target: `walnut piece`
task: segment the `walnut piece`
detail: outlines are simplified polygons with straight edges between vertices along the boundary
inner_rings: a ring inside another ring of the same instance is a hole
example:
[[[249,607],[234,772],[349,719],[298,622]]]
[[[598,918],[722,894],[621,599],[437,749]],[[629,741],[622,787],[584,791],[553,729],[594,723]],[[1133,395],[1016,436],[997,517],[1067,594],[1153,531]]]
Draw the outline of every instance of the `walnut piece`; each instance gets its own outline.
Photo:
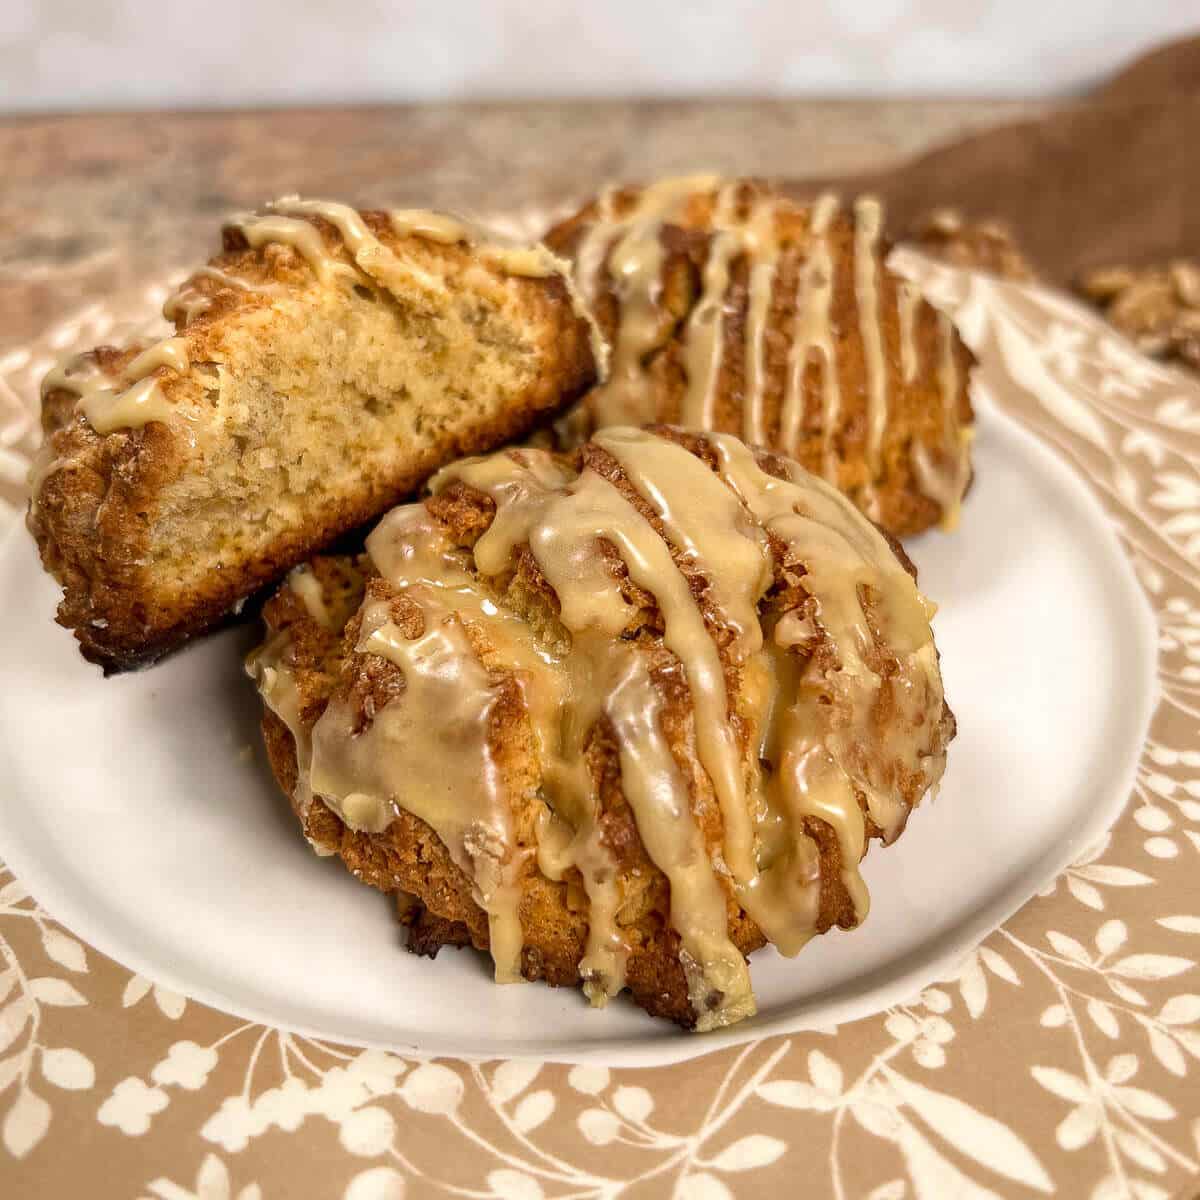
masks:
[[[1193,260],[1178,259],[1165,264],[1136,269],[1123,266],[1111,266],[1089,272],[1076,284],[1076,290],[1099,307],[1107,318],[1145,353],[1156,358],[1179,361],[1195,369],[1200,369],[1200,264]]]
[[[1036,277],[1034,270],[1019,248],[1010,229],[997,220],[968,221],[959,210],[951,208],[937,208],[920,220],[905,239],[925,253],[957,266],[987,271],[1004,278],[1028,282]]]

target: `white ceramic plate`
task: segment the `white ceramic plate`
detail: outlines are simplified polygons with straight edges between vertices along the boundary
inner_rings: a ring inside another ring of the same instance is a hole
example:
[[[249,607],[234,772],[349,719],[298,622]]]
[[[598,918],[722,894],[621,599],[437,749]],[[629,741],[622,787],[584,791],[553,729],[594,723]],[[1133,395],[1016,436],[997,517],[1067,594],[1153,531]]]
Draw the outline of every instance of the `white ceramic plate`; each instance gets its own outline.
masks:
[[[31,538],[15,529],[0,551],[0,658],[6,674],[0,693],[0,853],[52,913],[97,948],[144,975],[216,1007],[301,1032],[413,1054],[602,1061],[611,1065],[648,1065],[678,1060],[770,1033],[845,1022],[907,998],[949,968],[1106,829],[1125,802],[1155,699],[1155,631],[1151,613],[1103,512],[1069,469],[1011,421],[981,403],[976,479],[959,534],[928,534],[911,545],[925,592],[942,606],[935,621],[947,692],[960,724],[940,796],[917,811],[896,847],[873,850],[864,866],[873,908],[862,929],[820,937],[792,962],[768,950],[752,958],[760,1015],[727,1031],[701,1036],[678,1033],[622,1001],[591,1012],[578,992],[536,986],[494,986],[484,955],[446,950],[434,963],[405,954],[389,902],[307,848],[269,773],[258,735],[259,704],[240,662],[258,634],[250,627],[208,639],[147,672],[105,680],[79,657],[71,636],[50,621],[58,591],[38,568]]]

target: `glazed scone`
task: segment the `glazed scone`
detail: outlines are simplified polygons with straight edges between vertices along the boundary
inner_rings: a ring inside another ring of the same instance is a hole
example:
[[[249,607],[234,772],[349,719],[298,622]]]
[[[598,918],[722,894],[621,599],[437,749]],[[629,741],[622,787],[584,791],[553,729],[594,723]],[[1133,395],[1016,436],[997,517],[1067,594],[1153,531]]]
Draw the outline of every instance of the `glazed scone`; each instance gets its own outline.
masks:
[[[904,553],[837,492],[784,457],[750,449],[731,435],[607,428],[570,458],[519,448],[450,465],[433,478],[429,499],[395,509],[373,530],[362,559],[323,559],[299,570],[266,606],[267,640],[247,662],[265,703],[264,733],[275,773],[317,851],[340,856],[359,879],[402,898],[417,950],[468,941],[492,952],[497,980],[579,985],[599,1005],[626,988],[646,1011],[700,1031],[730,1024],[756,1011],[746,956],[769,941],[792,956],[816,933],[858,925],[869,905],[859,866],[870,839],[895,840],[921,797],[940,780],[955,722],[945,703],[926,602]]]
[[[613,348],[608,382],[590,393],[577,415],[583,431],[608,425],[667,421],[698,429],[734,432],[748,442],[786,453],[850,496],[868,516],[897,536],[912,535],[936,523],[953,529],[971,476],[970,448],[974,422],[966,386],[973,359],[949,321],[885,265],[888,249],[879,202],[866,196],[844,209],[831,194],[801,206],[758,182],[689,176],[643,187],[613,187],[547,234],[548,245],[574,260],[576,283]]]
[[[564,265],[542,246],[512,246],[444,215],[422,212],[358,212],[341,204],[290,199],[226,225],[223,252],[190,278],[164,308],[176,334],[152,346],[101,348],[53,371],[43,387],[44,444],[33,471],[29,523],[47,568],[65,587],[58,621],[74,630],[85,656],[115,670],[147,662],[222,619],[241,600],[344,532],[383,513],[449,460],[508,441],[576,395],[595,378],[589,323],[573,299]]]

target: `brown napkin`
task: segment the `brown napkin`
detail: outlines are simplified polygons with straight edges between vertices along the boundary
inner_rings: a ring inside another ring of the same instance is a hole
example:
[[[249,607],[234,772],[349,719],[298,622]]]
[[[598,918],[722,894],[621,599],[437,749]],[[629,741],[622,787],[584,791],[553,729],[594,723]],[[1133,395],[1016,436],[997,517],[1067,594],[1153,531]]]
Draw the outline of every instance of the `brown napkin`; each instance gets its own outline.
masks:
[[[931,210],[949,206],[960,210],[969,221],[997,218],[1009,226],[1041,275],[1067,286],[1090,268],[1117,263],[1137,266],[1176,257],[1200,257],[1200,43],[1199,37],[1173,43],[1140,59],[1092,94],[1043,118],[988,130],[885,172],[790,183],[789,190],[809,196],[816,186],[832,186],[845,193],[872,191],[885,198],[894,237],[913,227]]]

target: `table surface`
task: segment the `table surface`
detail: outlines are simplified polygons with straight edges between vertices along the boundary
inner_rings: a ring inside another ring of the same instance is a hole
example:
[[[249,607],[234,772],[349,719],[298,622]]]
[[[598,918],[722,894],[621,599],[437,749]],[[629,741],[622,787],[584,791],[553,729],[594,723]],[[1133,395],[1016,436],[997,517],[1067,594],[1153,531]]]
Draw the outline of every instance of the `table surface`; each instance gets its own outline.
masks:
[[[955,978],[880,1016],[828,1034],[768,1040],[658,1072],[452,1063],[431,1066],[355,1052],[237,1020],[134,977],[56,925],[0,866],[0,1195],[75,1194],[245,1200],[304,1194],[375,1200],[450,1194],[509,1197],[660,1196],[669,1181],[684,1200],[788,1193],[802,1171],[807,1194],[856,1196],[1088,1194],[1103,1179],[1106,1196],[1184,1197],[1200,1163],[1200,1108],[1194,1089],[1200,1049],[1194,854],[1200,850],[1200,749],[1194,723],[1195,627],[1200,621],[1200,569],[1155,548],[1180,539],[1169,523],[1200,511],[1186,491],[1157,491],[1150,454],[1185,479],[1177,450],[1200,417],[1200,389],[1175,386],[1092,332],[1064,342],[1047,369],[1071,369],[1068,391],[1106,354],[1112,387],[1163,395],[1157,423],[1142,421],[1115,390],[1096,420],[1104,450],[1029,409],[1113,498],[1135,477],[1143,513],[1112,510],[1136,546],[1164,628],[1164,688],[1184,687],[1185,708],[1161,708],[1142,769],[1143,790],[1106,843],[991,937]],[[103,324],[79,311],[148,317],[147,285],[209,254],[225,213],[289,191],[384,205],[420,204],[496,213],[572,200],[605,181],[700,169],[800,178],[883,166],[965,133],[1047,110],[1033,102],[726,102],[463,105],[264,113],[89,115],[0,120],[0,468],[28,453],[3,406],[34,407],[35,368]]]
[[[864,102],[793,101],[526,103],[188,114],[78,115],[0,120],[0,159],[7,177],[0,193],[0,353],[36,335],[52,321],[98,297],[128,289],[212,253],[223,215],[287,193],[332,197],[352,202],[501,211],[577,198],[606,181],[701,170],[798,178],[886,165],[939,142],[1000,122],[1045,111],[1046,105],[1008,101],[913,101]]]

